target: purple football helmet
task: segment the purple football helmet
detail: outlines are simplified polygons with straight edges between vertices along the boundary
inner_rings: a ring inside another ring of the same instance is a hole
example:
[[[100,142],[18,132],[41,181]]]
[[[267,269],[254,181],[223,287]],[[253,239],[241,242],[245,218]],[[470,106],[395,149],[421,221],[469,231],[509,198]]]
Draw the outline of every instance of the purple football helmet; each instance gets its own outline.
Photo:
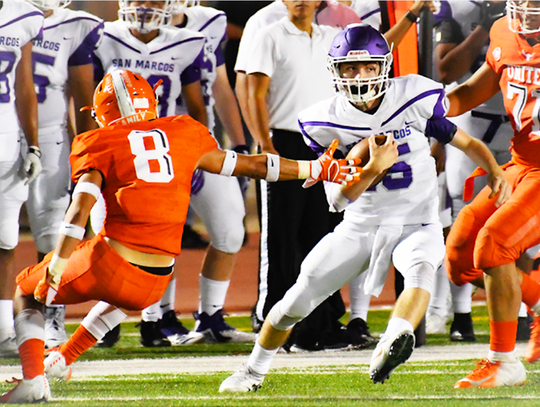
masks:
[[[386,91],[393,58],[391,50],[386,40],[380,32],[366,24],[351,24],[337,34],[332,43],[328,57],[328,66],[338,91],[349,100],[354,103],[364,103],[382,96]],[[378,76],[370,78],[341,78],[339,65],[344,62],[377,62],[380,66],[380,71]]]

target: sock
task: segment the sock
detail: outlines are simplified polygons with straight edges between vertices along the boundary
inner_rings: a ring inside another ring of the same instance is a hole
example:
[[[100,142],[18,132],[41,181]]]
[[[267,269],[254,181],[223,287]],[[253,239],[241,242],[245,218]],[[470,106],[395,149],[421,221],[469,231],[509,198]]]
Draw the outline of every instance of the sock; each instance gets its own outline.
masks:
[[[457,286],[451,283],[450,288],[452,295],[452,300],[455,314],[459,313],[464,314],[471,313],[471,299],[473,288],[474,288],[472,284],[468,283],[461,286]]]
[[[492,362],[502,361],[507,362],[515,362],[517,359],[515,350],[508,352],[497,352],[490,350],[488,353],[488,360]]]
[[[65,357],[66,361],[66,365],[72,364],[78,357],[97,343],[97,340],[84,326],[80,325],[76,330],[69,340],[64,344],[59,347],[59,352]]]
[[[399,332],[407,330],[414,332],[414,328],[410,322],[402,318],[395,317],[391,317],[388,323],[388,325],[384,334],[386,336],[393,336]]]
[[[14,325],[13,308],[13,300],[0,300],[0,330],[7,329],[13,329]]]
[[[506,353],[514,350],[515,346],[517,331],[517,320],[513,321],[490,321],[490,351]]]
[[[279,349],[268,350],[262,347],[257,340],[253,349],[249,357],[247,365],[255,372],[259,374],[266,375],[269,371],[272,359]]]
[[[540,284],[528,275],[524,273],[522,273],[523,278],[521,286],[522,296],[522,301],[534,311],[538,313],[537,308],[540,312]]]
[[[162,315],[161,311],[160,302],[158,301],[157,303],[153,304],[146,308],[142,310],[142,320],[146,322],[156,322],[161,319]]]
[[[518,317],[522,317],[521,318],[527,317],[528,311],[527,313],[527,308],[526,304],[522,302],[518,313]]]
[[[161,315],[162,315],[169,311],[174,310],[175,302],[176,280],[174,277],[169,284],[164,294],[160,301],[160,305]]]
[[[43,353],[44,355],[44,342],[42,339],[29,339],[23,342],[19,347],[19,355],[22,367],[24,379],[29,380],[44,374]]]
[[[199,313],[205,313],[212,317],[218,310],[223,308],[230,281],[221,281],[210,279],[200,275],[200,294]]]
[[[349,321],[359,318],[364,319],[362,320],[367,321],[367,316],[371,299],[371,295],[366,295],[364,292],[364,283],[367,273],[362,273],[357,277],[352,280],[349,285],[350,293],[350,314]]]
[[[445,267],[443,263],[437,270],[435,274],[433,290],[430,300],[428,311],[430,313],[436,314],[442,317],[446,317],[447,313],[447,302],[450,291],[450,283],[447,275]]]

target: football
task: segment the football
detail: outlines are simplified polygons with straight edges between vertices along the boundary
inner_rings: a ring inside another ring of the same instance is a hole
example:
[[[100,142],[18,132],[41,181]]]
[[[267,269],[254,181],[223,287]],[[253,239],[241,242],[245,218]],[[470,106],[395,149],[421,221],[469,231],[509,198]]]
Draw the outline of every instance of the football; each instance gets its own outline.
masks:
[[[369,137],[366,137],[354,146],[348,154],[346,158],[360,158],[361,162],[360,164],[362,167],[368,163],[370,158],[369,143]],[[386,142],[387,136],[385,135],[376,135],[376,141],[378,145],[382,145]],[[370,188],[376,185],[383,179],[386,174],[387,170],[386,170],[377,177],[370,186]]]

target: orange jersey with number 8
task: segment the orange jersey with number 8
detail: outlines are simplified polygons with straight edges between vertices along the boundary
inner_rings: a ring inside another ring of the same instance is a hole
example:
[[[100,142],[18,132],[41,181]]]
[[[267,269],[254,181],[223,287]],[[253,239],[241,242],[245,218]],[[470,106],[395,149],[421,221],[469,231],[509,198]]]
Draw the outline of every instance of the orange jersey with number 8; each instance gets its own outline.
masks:
[[[106,205],[106,216],[102,234],[118,241],[130,248],[143,252],[177,256],[180,252],[182,234],[190,199],[191,179],[197,163],[202,155],[217,148],[217,143],[204,126],[187,116],[175,116],[125,125],[115,125],[83,133],[75,138],[70,159],[73,181],[77,182],[82,175],[91,170],[98,170],[103,176],[102,192]]]
[[[490,32],[490,45],[487,55],[486,62],[500,77],[499,85],[503,95],[505,107],[515,132],[512,142],[511,149],[515,161],[525,165],[540,166],[540,43],[532,46],[523,38],[509,30],[507,18],[505,17],[495,22]]]

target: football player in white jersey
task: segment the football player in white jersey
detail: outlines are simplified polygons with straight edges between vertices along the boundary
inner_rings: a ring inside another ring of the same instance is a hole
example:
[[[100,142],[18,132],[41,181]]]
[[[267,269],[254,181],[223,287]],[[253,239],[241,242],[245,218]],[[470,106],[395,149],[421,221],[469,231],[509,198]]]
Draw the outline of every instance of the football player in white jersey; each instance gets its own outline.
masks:
[[[239,184],[242,180],[208,173],[201,171],[192,185],[191,206],[202,220],[210,236],[210,242],[201,271],[200,280],[200,297],[199,308],[195,315],[197,320],[196,331],[204,334],[207,340],[213,342],[253,342],[256,334],[241,332],[225,323],[222,311],[234,266],[237,252],[241,249],[245,233],[243,222],[245,211],[241,188]],[[245,141],[238,104],[228,81],[224,58],[221,46],[226,37],[227,20],[225,13],[210,7],[199,6],[198,1],[176,0],[174,9],[172,25],[202,33],[206,37],[204,61],[201,71],[201,84],[207,110],[209,131],[213,134],[215,122],[214,113],[215,108],[235,151],[239,153],[249,153]],[[188,113],[182,98],[177,108],[177,114]],[[174,303],[174,296],[165,302]]]
[[[95,52],[96,78],[100,79],[102,75],[124,68],[141,75],[153,86],[162,83],[157,89],[159,97],[159,106],[158,111],[160,117],[176,115],[176,101],[181,96],[189,115],[203,124],[207,126],[207,112],[201,88],[201,69],[203,65],[205,38],[203,34],[185,28],[181,29],[170,26],[174,0],[158,1],[137,1],[119,0],[119,20],[112,22],[106,22],[102,42]],[[141,341],[144,346],[161,346],[180,345],[198,342],[204,338],[203,334],[188,331],[177,319],[174,310],[175,279],[174,278],[164,296],[164,304],[157,304],[143,311],[141,326]],[[101,199],[92,211],[92,227],[95,233],[100,230],[104,213],[104,204]],[[117,341],[117,331],[104,338],[104,346],[111,346]]]
[[[0,211],[2,218],[0,225],[0,357],[13,355],[16,351],[13,315],[13,299],[15,291],[15,274],[13,269],[14,249],[17,245],[19,233],[19,215],[21,207],[28,197],[28,185],[33,182],[41,170],[40,158],[41,154],[38,141],[38,117],[37,98],[32,79],[32,40],[42,38],[43,13],[30,4],[9,0],[0,3],[0,117],[2,125],[0,133]]]
[[[445,95],[441,84],[415,74],[388,80],[393,55],[384,37],[369,25],[360,24],[349,26],[335,37],[329,52],[328,62],[338,93],[335,97],[318,103],[299,114],[299,124],[307,142],[317,152],[337,137],[340,151],[351,156],[358,154],[354,147],[364,138],[379,134],[387,135],[386,143],[378,147],[373,137],[369,139],[371,157],[365,168],[360,182],[351,188],[326,188],[330,205],[336,210],[345,210],[343,222],[320,241],[303,262],[300,275],[296,283],[269,312],[255,346],[246,365],[222,383],[220,391],[246,392],[259,387],[269,369],[271,361],[295,324],[307,315],[323,300],[361,273],[367,273],[364,289],[368,293],[380,295],[391,263],[404,275],[405,288],[398,299],[386,330],[373,353],[369,372],[373,383],[383,383],[395,368],[407,360],[413,351],[415,340],[413,332],[427,309],[434,272],[444,257],[444,244],[438,209],[437,178],[434,159],[430,155],[428,137],[434,137],[442,143],[449,143],[463,150],[490,174],[491,195],[499,194],[497,200],[501,203],[508,199],[510,190],[502,171],[487,147],[482,142],[470,137],[445,118]],[[377,185],[370,185],[387,167],[387,173]]]
[[[38,252],[38,261],[42,260],[45,254],[53,250],[57,241],[59,228],[69,204],[70,170],[69,164],[70,138],[68,131],[68,113],[70,100],[72,99],[76,114],[76,132],[81,133],[92,129],[96,126],[89,111],[79,112],[82,107],[91,105],[94,86],[93,75],[92,53],[98,44],[103,30],[103,21],[89,13],[65,9],[72,0],[27,0],[44,12],[45,20],[42,40],[34,40],[32,55],[34,62],[34,83],[38,92],[39,141],[42,154],[43,171],[31,185],[27,206],[31,229]],[[65,305],[45,307],[46,331],[45,344],[47,348],[57,347],[68,340],[64,328]]]

